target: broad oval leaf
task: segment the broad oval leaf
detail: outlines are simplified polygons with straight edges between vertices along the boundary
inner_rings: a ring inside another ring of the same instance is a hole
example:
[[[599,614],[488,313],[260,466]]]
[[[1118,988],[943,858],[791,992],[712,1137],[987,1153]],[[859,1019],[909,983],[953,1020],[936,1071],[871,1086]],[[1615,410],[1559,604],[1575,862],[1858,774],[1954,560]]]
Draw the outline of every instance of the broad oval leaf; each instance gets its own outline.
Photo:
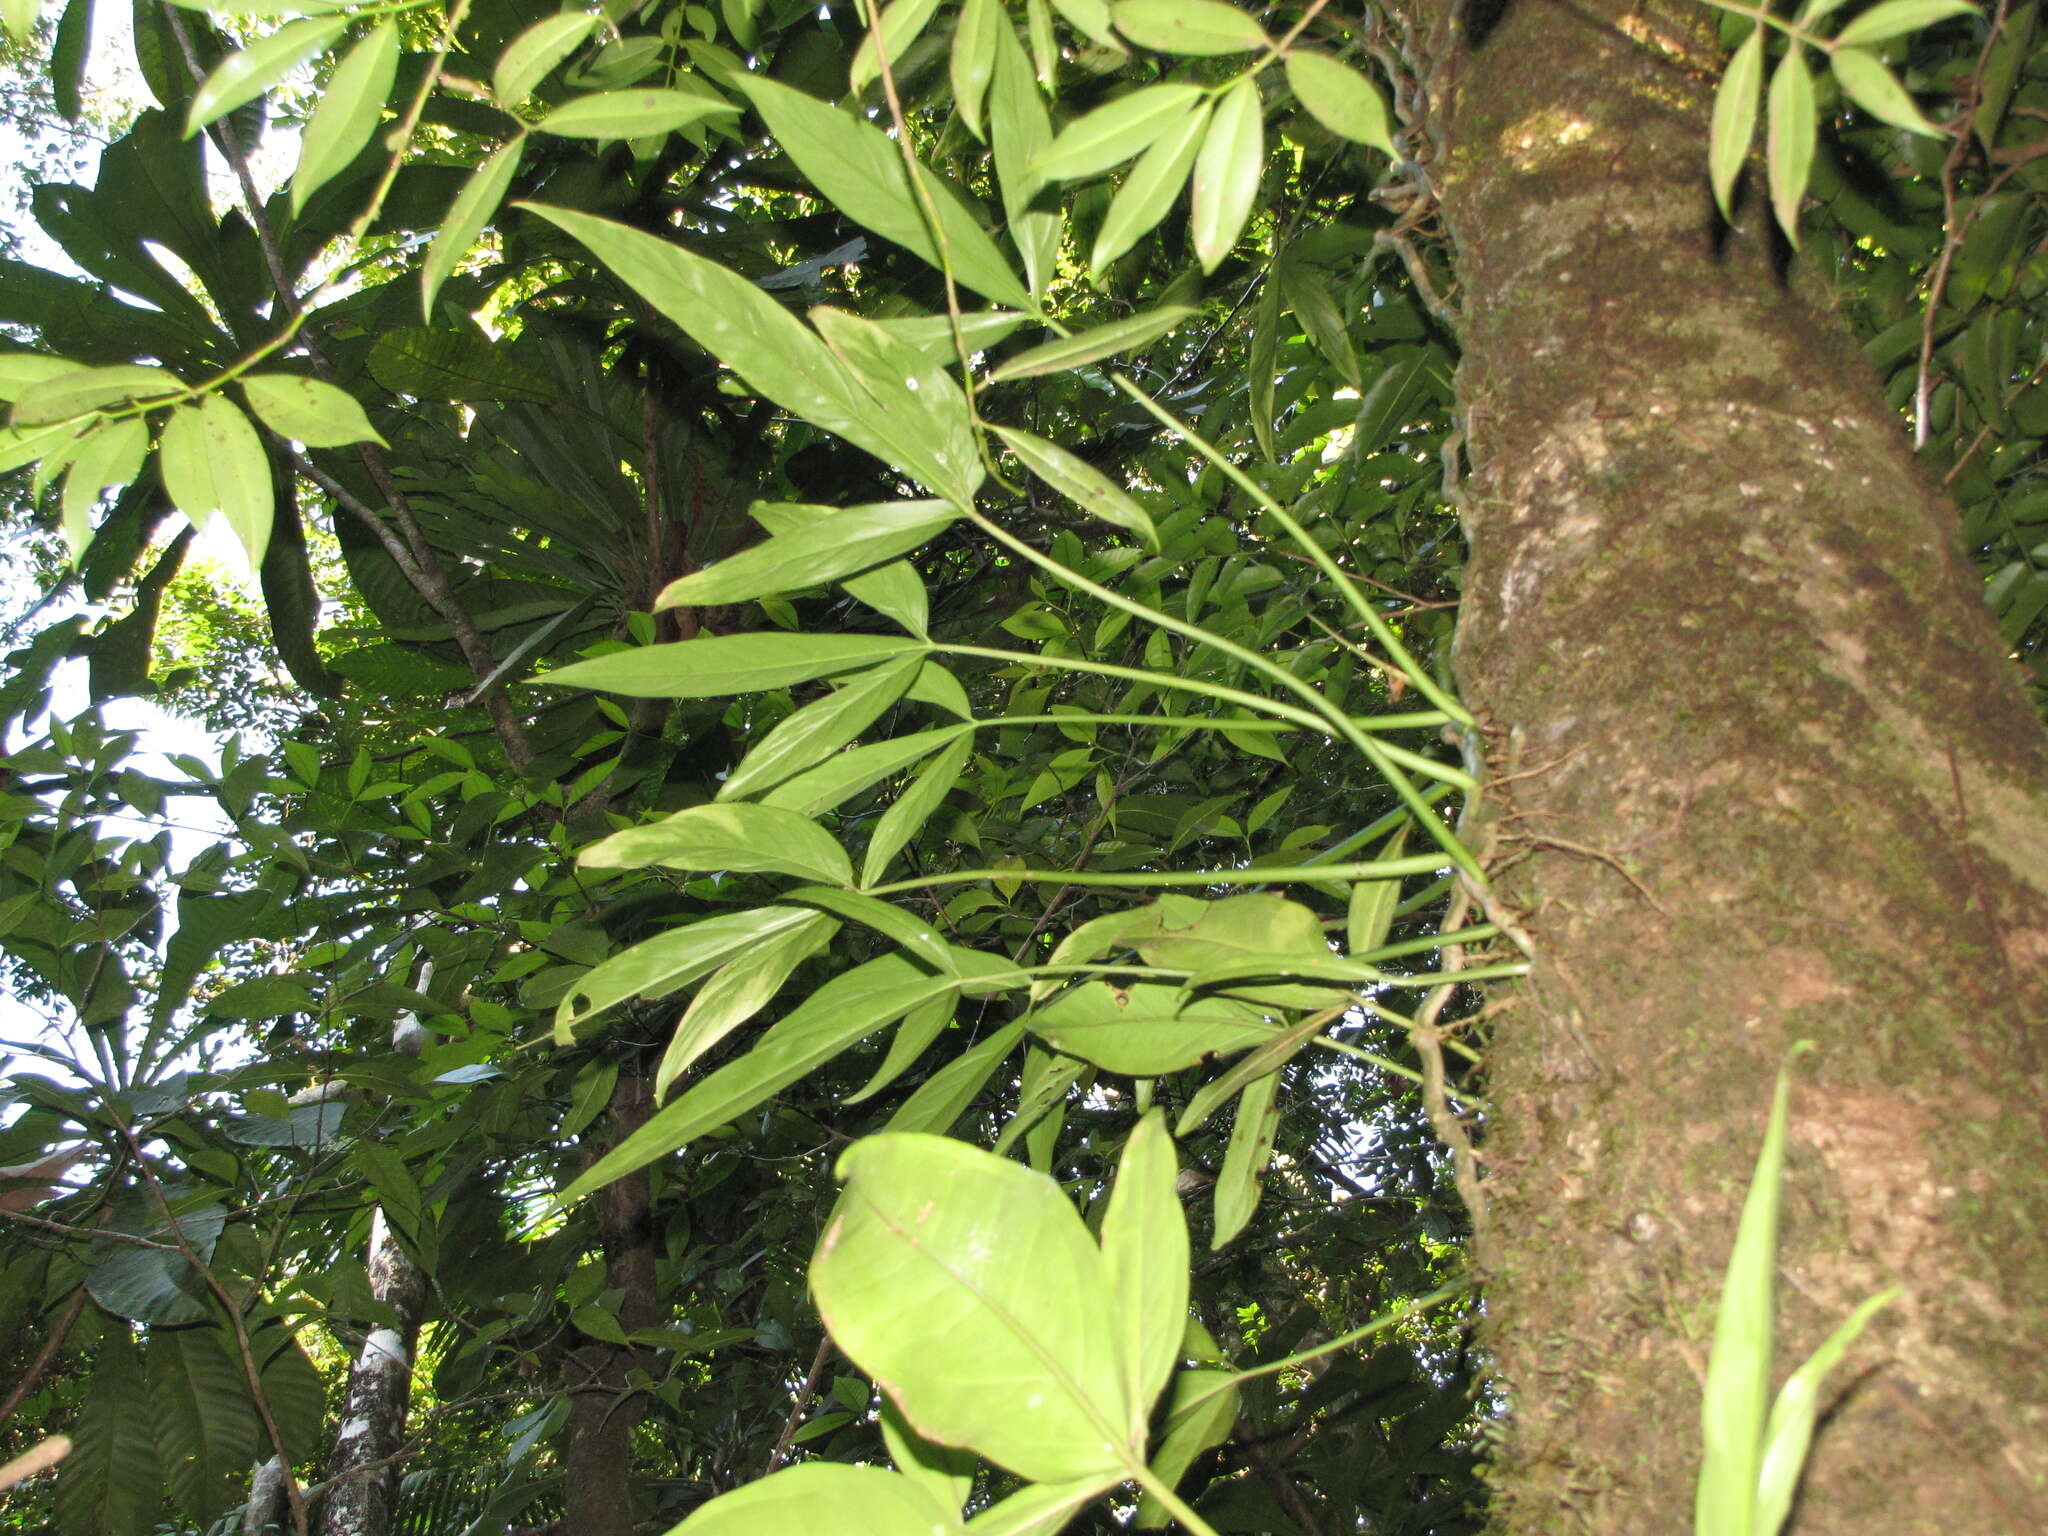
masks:
[[[887,1132],[858,1141],[838,1162],[845,1188],[810,1269],[812,1292],[836,1344],[894,1398],[916,1431],[939,1444],[965,1446],[1033,1481],[1062,1483],[1128,1468],[1144,1442],[1144,1415],[1130,1400],[1115,1317],[1115,1295],[1099,1250],[1057,1182],[1027,1167],[941,1136]]]
[[[778,535],[668,584],[656,600],[656,608],[723,605],[823,584],[900,556],[920,546],[960,516],[955,506],[936,500],[909,500],[866,505],[833,512],[790,533]]]
[[[673,132],[720,114],[738,115],[739,109],[707,89],[690,90],[639,87],[578,97],[550,112],[533,124],[535,130],[559,136],[599,139],[630,139]]]
[[[487,158],[468,179],[454,201],[430,247],[421,272],[423,318],[432,319],[434,299],[442,283],[469,252],[503,200],[519,164],[526,140],[523,133]]]
[[[1979,8],[1968,0],[1885,0],[1851,21],[1835,38],[1837,45],[1860,45],[1876,43],[1930,26],[1940,21],[1975,12]]]
[[[197,404],[177,406],[164,429],[159,444],[159,458],[166,495],[196,525],[218,514],[240,541],[252,565],[260,568],[268,541],[273,513],[273,488],[268,458],[256,429],[241,409],[223,395],[213,394]]]
[[[1112,21],[1123,35],[1139,45],[1162,52],[1186,56],[1217,56],[1269,47],[1269,40],[1252,16],[1221,0],[1118,0],[1111,8]]]
[[[492,77],[493,97],[501,107],[512,108],[525,100],[549,73],[583,42],[603,18],[596,14],[569,11],[545,18],[522,31],[501,53]]]
[[[1939,137],[1941,131],[1922,114],[1898,79],[1869,48],[1839,46],[1830,54],[1830,66],[1840,87],[1857,105],[1883,121],[1921,135]]]
[[[1811,173],[1818,126],[1813,82],[1800,45],[1790,46],[1773,75],[1768,93],[1766,160],[1771,199],[1775,214],[1793,247],[1798,245],[1798,214]]]
[[[1031,171],[1040,180],[1073,180],[1098,175],[1136,156],[1198,108],[1208,94],[1202,87],[1187,82],[1167,82],[1137,89],[1069,123],[1031,162]]]
[[[336,66],[301,139],[300,153],[291,183],[291,208],[296,217],[313,193],[346,168],[367,145],[380,122],[396,78],[400,49],[396,24],[387,18],[359,40]]]
[[[1180,1357],[1188,1316],[1190,1245],[1177,1190],[1178,1169],[1174,1145],[1161,1109],[1147,1112],[1127,1140],[1100,1233],[1101,1249],[1113,1292],[1132,1402],[1147,1415]]]
[[[557,1007],[554,1024],[556,1041],[567,1044],[576,1030],[633,997],[670,993],[732,960],[791,931],[812,927],[815,914],[798,907],[768,906],[735,913],[722,913],[648,938],[604,960],[576,981]]]
[[[1008,359],[991,374],[992,380],[998,382],[1063,371],[1144,345],[1169,331],[1196,312],[1191,306],[1172,304],[1156,307],[1133,317],[1035,347]]]
[[[1025,1021],[1032,1032],[1053,1048],[1107,1070],[1136,1077],[1155,1077],[1270,1041],[1277,1031],[1259,1008],[1234,1000],[1210,997],[1187,1001],[1180,988],[1152,983],[1120,987],[1097,981],[1071,987],[1037,1010]]]
[[[1184,187],[1201,146],[1211,113],[1206,105],[1189,116],[1182,125],[1150,146],[1135,164],[1114,197],[1089,255],[1090,273],[1097,273],[1132,247],[1164,218]]]
[[[1215,106],[1194,166],[1191,227],[1193,245],[1205,272],[1213,271],[1237,240],[1256,198],[1265,161],[1262,99],[1255,80],[1247,76],[1228,89]]]
[[[0,351],[0,401],[12,402],[18,400],[22,394],[64,374],[82,371],[84,366],[69,359],[25,351]]]
[[[1092,466],[1053,442],[1023,430],[996,426],[990,428],[1034,474],[1089,514],[1137,535],[1146,547],[1156,552],[1159,548],[1158,534],[1150,516],[1121,488]]]
[[[1338,60],[1317,52],[1289,52],[1285,62],[1287,82],[1304,108],[1324,128],[1337,136],[1378,149],[1390,156],[1398,157],[1385,101],[1374,83],[1359,71]]]
[[[950,1536],[963,1530],[957,1513],[941,1504],[928,1489],[901,1474],[878,1467],[815,1461],[782,1470],[713,1499],[696,1509],[670,1536],[783,1536],[798,1531],[833,1532],[835,1536]]]
[[[921,642],[884,636],[792,634],[770,631],[711,636],[618,652],[570,664],[533,680],[540,685],[573,685],[643,698],[706,698],[758,692],[870,666],[909,652],[926,653],[930,648]]]
[[[745,803],[713,803],[690,807],[654,823],[617,832],[582,850],[577,859],[581,867],[605,869],[657,866],[703,872],[726,871],[784,873],[830,884],[852,884],[851,860],[835,839],[807,818],[781,808]]]
[[[256,416],[281,437],[297,441],[309,447],[338,447],[364,441],[385,444],[385,440],[373,429],[359,402],[344,390],[318,380],[287,374],[245,374],[239,382]]]
[[[1717,90],[1710,129],[1709,169],[1714,194],[1724,219],[1732,219],[1732,194],[1753,137],[1762,77],[1764,30],[1760,23],[1734,52]]]
[[[326,48],[347,29],[347,17],[298,20],[224,58],[198,87],[189,106],[184,132],[187,137],[278,83],[292,69]]]

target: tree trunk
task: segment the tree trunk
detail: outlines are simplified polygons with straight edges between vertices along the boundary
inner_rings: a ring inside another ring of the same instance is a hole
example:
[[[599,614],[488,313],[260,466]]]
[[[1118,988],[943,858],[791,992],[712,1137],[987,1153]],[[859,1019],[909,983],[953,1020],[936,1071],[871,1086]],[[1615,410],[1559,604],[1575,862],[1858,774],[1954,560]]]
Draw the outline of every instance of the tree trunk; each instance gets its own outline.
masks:
[[[634,1432],[648,1408],[645,1390],[631,1382],[636,1369],[644,1372],[651,1361],[649,1351],[590,1340],[571,1353],[565,1366],[565,1385],[573,1399],[567,1430],[564,1531],[580,1536],[633,1536],[635,1521],[631,1482]],[[623,1291],[614,1313],[626,1332],[653,1326],[660,1318],[650,1208],[650,1173],[645,1168],[609,1184],[598,1196],[607,1287]],[[629,1069],[618,1076],[611,1099],[610,1133],[592,1158],[614,1147],[645,1123],[653,1109],[649,1079]]]
[[[1511,0],[1483,40],[1429,16],[1435,172],[1455,250],[1465,351],[1458,385],[1474,464],[1457,672],[1486,729],[1493,813],[1479,832],[1537,949],[1534,975],[1496,1028],[1489,1059],[1495,1114],[1485,1149],[1489,1334],[1512,1422],[1494,1469],[1497,1530],[1639,1535],[1690,1530],[1701,1374],[1720,1284],[1780,1060],[1793,1040],[1819,1044],[1797,1069],[1781,1249],[1780,1376],[1859,1302],[1894,1283],[1904,1289],[1830,1381],[1841,1400],[1821,1428],[1792,1528],[1800,1532],[2018,1536],[2048,1530],[2048,1100],[2048,737],[2026,706],[1959,550],[1955,509],[1928,488],[1866,366],[1810,281],[1776,269],[1762,211],[1724,240],[1706,186],[1707,117],[1718,67],[1708,10],[1688,0]]]

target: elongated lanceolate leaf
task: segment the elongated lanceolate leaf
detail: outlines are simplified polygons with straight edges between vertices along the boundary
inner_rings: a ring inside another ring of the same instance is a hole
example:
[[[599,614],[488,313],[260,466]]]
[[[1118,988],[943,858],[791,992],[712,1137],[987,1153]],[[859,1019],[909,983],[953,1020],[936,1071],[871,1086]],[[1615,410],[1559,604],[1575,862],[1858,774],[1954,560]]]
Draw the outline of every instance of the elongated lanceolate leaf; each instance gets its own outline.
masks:
[[[176,393],[185,387],[180,379],[167,369],[145,365],[124,364],[85,369],[70,367],[54,372],[48,381],[21,387],[8,421],[19,430],[59,423],[99,409]]]
[[[941,1444],[966,1446],[1033,1481],[1066,1482],[1128,1467],[1144,1441],[1144,1415],[1130,1400],[1115,1317],[1116,1301],[1100,1251],[1056,1182],[1024,1166],[943,1137],[888,1133],[857,1142],[838,1163],[846,1186],[810,1269],[813,1294],[836,1344],[894,1398],[918,1433]]]
[[[749,548],[669,584],[656,600],[656,609],[730,604],[830,582],[916,549],[959,516],[956,508],[940,500],[907,500],[847,508]]]
[[[828,305],[811,310],[811,321],[824,341],[860,384],[873,406],[873,414],[890,445],[889,459],[964,509],[986,476],[965,394],[952,378],[945,363],[933,361],[874,322]]]
[[[240,541],[252,564],[260,567],[269,536],[273,512],[273,489],[268,459],[256,429],[237,405],[216,393],[196,404],[177,406],[161,434],[159,458],[166,494],[194,525],[218,514]]]
[[[587,38],[603,18],[595,14],[567,11],[545,18],[522,31],[501,53],[492,78],[493,96],[500,106],[510,109],[525,100],[542,81]]]
[[[933,976],[901,954],[889,954],[834,977],[761,1037],[751,1050],[694,1085],[556,1195],[557,1206],[569,1205],[603,1186],[678,1149],[691,1140],[735,1118],[931,998],[959,990],[958,978]]]
[[[1218,56],[1267,47],[1270,41],[1249,14],[1222,0],[1119,0],[1110,7],[1115,26],[1124,36],[1143,47],[1184,56]]]
[[[1190,306],[1169,303],[1124,320],[1041,345],[1010,358],[991,375],[997,382],[1061,371],[1139,347],[1169,332],[1196,311]]]
[[[840,927],[839,922],[817,911],[806,911],[804,918],[753,944],[725,964],[699,988],[675,1030],[656,1070],[654,1092],[657,1101],[666,1097],[670,1086],[710,1049],[761,1010],[772,999],[800,963],[823,948]]]
[[[1390,156],[1399,155],[1391,134],[1388,109],[1377,87],[1366,76],[1345,63],[1321,54],[1303,51],[1288,54],[1285,66],[1288,83],[1305,109],[1331,134],[1379,149]]]
[[[546,114],[532,125],[536,131],[567,137],[599,139],[637,138],[673,132],[718,115],[738,115],[739,109],[706,88],[689,89],[638,87],[577,97]]]
[[[1255,201],[1265,161],[1263,106],[1255,80],[1245,77],[1227,90],[1215,106],[1194,166],[1191,226],[1193,245],[1205,272],[1213,271],[1236,241]]]
[[[1885,122],[1925,136],[1939,136],[1941,131],[1921,113],[1901,83],[1870,49],[1846,46],[1836,48],[1830,57],[1830,66],[1839,85],[1857,105]]]
[[[742,912],[717,914],[690,925],[658,934],[609,957],[579,979],[557,1008],[554,1027],[557,1043],[569,1043],[577,1030],[626,1000],[643,995],[661,995],[675,990],[735,958],[794,930],[812,928],[814,915],[801,907],[771,906]]]
[[[224,58],[199,86],[188,109],[185,131],[186,138],[276,84],[295,67],[328,47],[346,29],[346,18],[298,20]]]
[[[1732,194],[1753,135],[1758,108],[1762,74],[1764,30],[1760,23],[1734,52],[1716,93],[1710,132],[1709,169],[1715,198],[1724,218],[1732,218]]]
[[[468,179],[454,201],[422,264],[422,316],[431,321],[434,300],[442,283],[469,252],[504,199],[523,153],[525,139],[523,134],[488,157]]]
[[[870,743],[848,750],[768,791],[761,799],[764,804],[781,806],[805,816],[817,816],[895,773],[899,772],[973,729],[968,725],[942,727]]]
[[[1100,1232],[1100,1245],[1114,1296],[1131,1401],[1147,1415],[1178,1359],[1187,1324],[1190,1248],[1177,1188],[1178,1159],[1162,1110],[1153,1109],[1129,1135]]]
[[[74,563],[82,555],[91,537],[91,514],[104,490],[129,484],[140,471],[149,447],[148,429],[140,416],[103,421],[76,447],[65,475],[61,507],[62,525]]]
[[[291,187],[291,208],[296,217],[312,194],[346,168],[367,145],[378,126],[395,81],[400,52],[396,23],[386,18],[359,40],[336,66],[301,139],[300,152]]]
[[[881,59],[886,59],[892,68],[923,31],[937,8],[938,0],[891,0],[880,12],[877,26],[869,29],[857,49],[849,70],[848,93],[857,95],[879,77]],[[882,46],[879,56],[876,46],[878,32]]]
[[[564,666],[535,679],[540,684],[584,687],[636,697],[665,698],[708,698],[763,691],[870,666],[910,652],[925,654],[930,648],[922,642],[885,636],[796,634],[768,631],[713,636],[622,651]]]
[[[1214,1229],[1211,1242],[1212,1251],[1223,1247],[1243,1229],[1257,1209],[1264,1170],[1271,1160],[1278,1123],[1280,1074],[1277,1070],[1250,1083],[1241,1094],[1225,1156],[1214,1190]]]
[[[922,640],[925,636],[929,617],[929,602],[922,578],[908,561],[898,559],[858,575],[841,578],[840,584],[849,595],[888,617]],[[836,513],[836,509],[808,504],[755,502],[748,513],[771,533],[780,536]]]
[[[914,654],[896,658],[849,680],[834,693],[805,706],[783,719],[749,751],[718,791],[716,799],[729,800],[766,789],[796,773],[811,768],[855,739],[900,698],[925,662]]]
[[[861,883],[864,887],[876,884],[898,852],[924,827],[958,781],[973,749],[973,735],[964,733],[930,761],[875,825],[862,864]]]
[[[985,138],[983,106],[994,68],[998,26],[1007,24],[999,0],[963,0],[949,56],[949,73],[957,115],[976,138]]]
[[[1791,245],[1798,246],[1798,214],[1810,176],[1818,129],[1818,122],[1812,78],[1799,44],[1791,44],[1772,76],[1767,103],[1766,163],[1773,210]]]
[[[385,440],[373,429],[356,397],[328,383],[296,375],[252,374],[241,377],[240,386],[258,418],[280,436],[313,447],[338,447],[364,441],[385,444]]]
[[[690,807],[652,824],[619,831],[582,850],[577,863],[586,868],[630,868],[654,865],[698,872],[732,871],[785,873],[816,881],[851,884],[851,862],[837,841],[806,817],[773,807],[743,803],[715,803]]]
[[[1123,1480],[1118,1474],[1066,1483],[1027,1485],[974,1517],[966,1527],[968,1536],[1056,1536],[1070,1526],[1073,1516]]]
[[[833,1532],[835,1536],[953,1536],[962,1530],[957,1511],[946,1509],[927,1489],[900,1474],[877,1467],[814,1461],[779,1471],[706,1502],[671,1532],[671,1536],[771,1536],[775,1533]]]
[[[1033,160],[1052,138],[1051,121],[1028,59],[1013,27],[1006,22],[997,28],[991,95],[989,99],[990,139],[1010,239],[1021,255],[1032,290],[1040,293],[1055,274],[1063,221],[1059,212],[1030,206],[1045,183],[1031,168]]]
[[[1160,541],[1151,517],[1121,488],[1090,465],[1058,445],[1022,429],[995,427],[991,429],[1037,476],[1089,514],[1137,535],[1149,550],[1158,551]]]
[[[1765,1433],[1763,1454],[1759,1470],[1753,1530],[1756,1536],[1777,1536],[1787,1517],[1799,1483],[1821,1406],[1820,1392],[1825,1380],[1877,1312],[1901,1294],[1896,1286],[1866,1300],[1787,1379],[1776,1398]]]
[[[930,1076],[903,1104],[885,1125],[888,1131],[945,1133],[956,1123],[972,1101],[1024,1037],[1022,1024],[1008,1024]]]
[[[1977,11],[1979,7],[1968,0],[1885,0],[1852,20],[1836,37],[1837,44],[1854,46],[1877,43],[1931,26],[1937,22]]]
[[[1233,1372],[1214,1369],[1189,1369],[1177,1374],[1168,1408],[1165,1432],[1152,1453],[1151,1470],[1166,1486],[1175,1487],[1197,1457],[1229,1436],[1238,1416],[1239,1393]],[[1148,1493],[1141,1499],[1134,1523],[1139,1530],[1164,1529],[1171,1520],[1154,1496]]]
[[[1186,118],[1207,97],[1202,87],[1186,82],[1167,82],[1139,88],[1098,108],[1067,125],[1031,162],[1032,174],[1043,180],[1074,180],[1098,175],[1132,158]]]
[[[1212,111],[1206,102],[1147,149],[1128,174],[1112,200],[1089,256],[1090,273],[1097,273],[1132,247],[1165,217],[1185,185],[1202,144]]]

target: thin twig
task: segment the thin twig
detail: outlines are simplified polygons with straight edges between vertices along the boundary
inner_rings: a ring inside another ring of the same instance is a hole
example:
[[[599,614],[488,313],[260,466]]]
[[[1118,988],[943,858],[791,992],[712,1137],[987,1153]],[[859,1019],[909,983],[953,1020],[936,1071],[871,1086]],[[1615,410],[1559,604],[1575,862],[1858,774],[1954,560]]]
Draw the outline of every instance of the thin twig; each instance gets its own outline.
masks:
[[[794,1436],[815,1396],[817,1385],[832,1351],[831,1339],[828,1335],[822,1336],[810,1367],[793,1401],[792,1406],[768,1460],[765,1472],[772,1473],[783,1464]]]
[[[4,1427],[24,1399],[36,1388],[48,1366],[60,1350],[82,1310],[87,1295],[82,1285],[73,1291],[61,1315],[53,1325],[50,1334],[0,1405],[0,1429]]]

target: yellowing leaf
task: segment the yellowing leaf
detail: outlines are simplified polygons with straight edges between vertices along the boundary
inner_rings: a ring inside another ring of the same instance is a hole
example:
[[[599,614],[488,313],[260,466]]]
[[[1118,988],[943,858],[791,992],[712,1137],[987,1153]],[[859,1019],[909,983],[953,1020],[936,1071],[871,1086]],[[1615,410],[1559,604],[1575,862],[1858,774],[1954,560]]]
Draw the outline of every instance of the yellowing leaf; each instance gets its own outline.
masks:
[[[1340,137],[1374,147],[1391,156],[1399,154],[1392,138],[1388,111],[1379,90],[1365,75],[1339,60],[1311,52],[1290,52],[1285,63],[1287,82],[1305,109],[1328,131]]]
[[[1264,167],[1265,151],[1261,97],[1254,78],[1246,77],[1231,87],[1216,104],[1194,167],[1191,229],[1194,248],[1205,272],[1213,271],[1237,240],[1256,197]]]
[[[335,68],[301,139],[299,159],[291,183],[291,205],[295,217],[317,189],[345,169],[369,142],[379,124],[395,80],[400,51],[396,25],[388,19],[381,22],[351,48]]]
[[[177,406],[164,428],[159,447],[161,469],[167,496],[196,526],[212,515],[220,515],[242,544],[253,567],[261,565],[273,518],[273,488],[268,459],[255,427],[237,405],[220,394],[212,394],[199,403]]]
[[[927,1490],[901,1474],[876,1467],[815,1460],[774,1473],[703,1503],[670,1536],[763,1536],[783,1532],[832,1531],[838,1536],[955,1536],[962,1529],[957,1513],[944,1507]]]

